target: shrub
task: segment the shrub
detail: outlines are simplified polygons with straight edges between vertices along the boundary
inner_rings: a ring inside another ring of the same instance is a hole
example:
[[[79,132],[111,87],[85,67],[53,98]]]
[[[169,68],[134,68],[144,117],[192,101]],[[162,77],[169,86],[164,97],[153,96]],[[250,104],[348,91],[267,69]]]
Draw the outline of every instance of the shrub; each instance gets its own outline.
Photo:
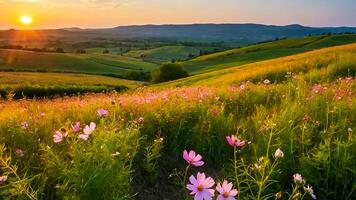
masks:
[[[173,63],[168,63],[170,64],[165,64],[163,65],[159,68],[153,71],[151,75],[151,82],[154,83],[159,83],[174,80],[181,78],[188,77],[189,75],[187,71],[185,71],[182,65]]]

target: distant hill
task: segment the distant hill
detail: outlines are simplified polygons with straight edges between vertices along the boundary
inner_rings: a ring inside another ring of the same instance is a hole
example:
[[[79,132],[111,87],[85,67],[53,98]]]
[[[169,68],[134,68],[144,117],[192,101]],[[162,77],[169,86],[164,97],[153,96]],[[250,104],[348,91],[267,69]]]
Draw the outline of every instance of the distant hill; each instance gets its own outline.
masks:
[[[39,40],[51,39],[52,40],[59,40],[63,39],[68,40],[80,40],[96,38],[134,39],[158,39],[181,40],[185,41],[232,42],[243,44],[249,44],[269,40],[273,40],[276,38],[295,38],[310,35],[314,35],[340,33],[356,33],[356,27],[324,27],[320,28],[303,26],[298,24],[283,26],[256,24],[191,24],[189,25],[151,25],[129,26],[121,26],[113,28],[99,29],[88,29],[70,28],[46,30],[23,31],[15,30],[6,30],[0,31],[0,42],[5,40],[16,39],[21,39],[25,40],[30,36]]]
[[[272,40],[276,38],[293,38],[306,36],[310,34],[313,35],[319,34],[351,32],[356,32],[356,28],[352,27],[327,27],[319,28],[302,26],[297,24],[284,26],[267,25],[259,24],[193,24],[189,25],[154,25],[132,26],[122,26],[114,28],[97,30],[99,31],[120,36],[146,38],[161,38],[181,40],[206,41],[220,41],[244,43],[252,43],[269,40]]]

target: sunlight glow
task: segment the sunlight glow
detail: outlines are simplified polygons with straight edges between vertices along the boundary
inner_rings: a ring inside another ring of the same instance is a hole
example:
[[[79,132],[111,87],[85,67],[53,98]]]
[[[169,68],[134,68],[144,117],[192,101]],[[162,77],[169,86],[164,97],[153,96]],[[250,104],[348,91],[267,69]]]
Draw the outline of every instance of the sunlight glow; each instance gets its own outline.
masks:
[[[32,18],[28,16],[20,16],[19,19],[22,24],[27,25],[31,24],[32,22]]]

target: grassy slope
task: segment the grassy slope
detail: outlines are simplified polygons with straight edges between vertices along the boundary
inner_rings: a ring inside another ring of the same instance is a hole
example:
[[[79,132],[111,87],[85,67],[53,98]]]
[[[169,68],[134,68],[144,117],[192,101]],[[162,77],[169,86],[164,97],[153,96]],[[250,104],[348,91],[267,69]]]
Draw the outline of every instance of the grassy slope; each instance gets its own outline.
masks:
[[[82,55],[66,53],[66,54],[34,52],[18,50],[6,50],[0,49],[0,70],[9,70],[9,69],[17,71],[41,71],[64,72],[71,72],[95,74],[108,74],[125,75],[128,70],[136,70],[141,68],[147,71],[151,71],[156,66],[150,63],[144,62],[137,59],[113,55],[91,54],[84,54]]]
[[[144,59],[151,62],[158,63],[169,61],[172,59],[187,59],[190,53],[195,55],[199,54],[199,49],[194,47],[180,46],[163,46],[165,47],[154,48],[156,49],[144,50],[140,50],[130,51],[124,55],[136,58],[140,58],[142,54],[146,57]]]
[[[273,74],[279,74],[283,76],[289,71],[300,72],[308,72],[318,68],[325,68],[330,65],[334,65],[336,60],[336,64],[345,66],[351,69],[350,73],[354,73],[356,68],[355,64],[356,62],[356,44],[350,44],[341,46],[327,48],[310,52],[260,62],[248,64],[227,69],[219,70],[197,75],[158,85],[158,87],[163,86],[201,85],[225,85],[237,83],[251,79],[260,81],[265,78],[269,78],[273,81]]]
[[[10,85],[14,84],[29,85],[35,84],[46,85],[83,85],[88,86],[93,85],[102,85],[115,86],[119,85],[126,86],[132,88],[138,87],[141,83],[136,81],[132,81],[128,80],[109,77],[96,75],[92,75],[69,73],[49,73],[27,72],[0,72],[0,79],[1,85],[6,84]]]
[[[343,35],[321,36],[316,36],[294,39],[289,39],[265,43],[242,48],[230,50],[213,54],[202,56],[186,62],[184,62],[185,68],[192,74],[197,74],[237,66],[259,61],[281,57],[295,54],[309,51],[322,48],[352,43],[356,41],[356,34],[351,35]]]

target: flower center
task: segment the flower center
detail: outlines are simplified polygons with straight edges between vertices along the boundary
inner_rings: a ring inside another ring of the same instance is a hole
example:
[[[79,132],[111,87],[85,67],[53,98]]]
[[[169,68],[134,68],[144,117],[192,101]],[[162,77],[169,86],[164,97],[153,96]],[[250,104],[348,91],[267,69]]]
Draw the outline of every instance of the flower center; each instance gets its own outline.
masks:
[[[202,192],[204,189],[203,185],[198,185],[197,189],[198,189],[199,192]]]
[[[224,192],[223,195],[224,198],[228,198],[229,197],[229,193],[228,192]]]

